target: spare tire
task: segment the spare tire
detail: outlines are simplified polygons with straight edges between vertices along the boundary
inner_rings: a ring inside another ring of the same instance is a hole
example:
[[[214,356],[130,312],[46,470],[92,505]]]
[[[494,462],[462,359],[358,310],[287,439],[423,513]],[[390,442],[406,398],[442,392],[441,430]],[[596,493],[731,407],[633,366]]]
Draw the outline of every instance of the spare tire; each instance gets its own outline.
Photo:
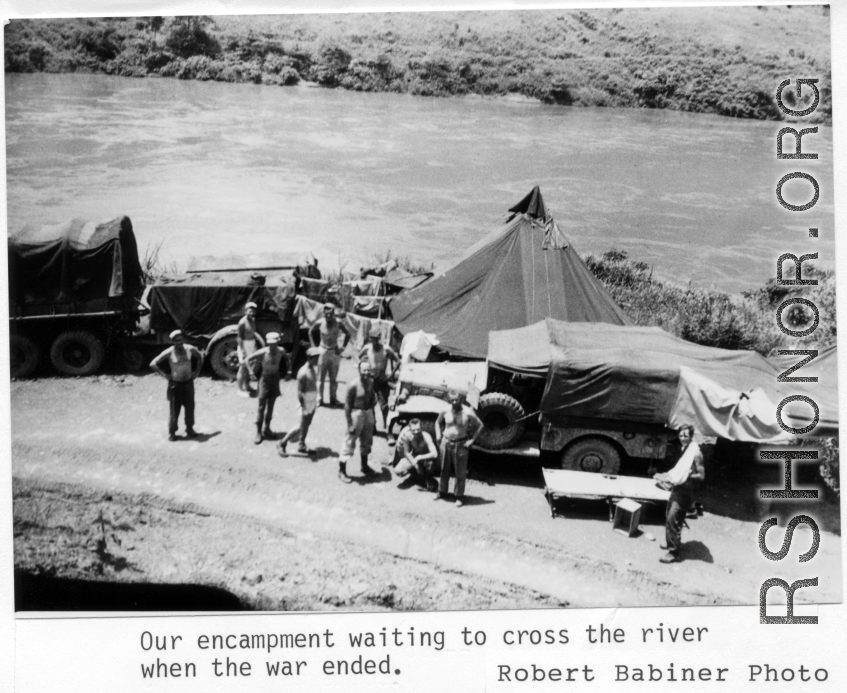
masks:
[[[86,330],[70,330],[62,333],[55,339],[51,347],[50,355],[52,364],[62,374],[73,376],[86,376],[95,373],[102,365],[105,354],[105,348],[102,340],[93,333]]]
[[[568,470],[607,474],[618,474],[621,466],[621,455],[618,449],[609,441],[598,437],[587,437],[575,441],[566,447],[562,454],[560,465],[562,469]]]
[[[38,345],[34,340],[27,336],[22,334],[12,334],[10,337],[10,374],[12,378],[26,378],[33,374],[39,363],[41,356],[41,351]]]
[[[519,402],[509,395],[497,392],[483,394],[480,398],[477,413],[485,427],[476,442],[480,447],[491,450],[499,450],[511,447],[520,441],[525,431],[525,423],[522,419],[525,415],[525,411]]]
[[[212,348],[209,357],[210,362],[213,372],[221,379],[232,381],[236,380],[239,368],[238,347],[237,336],[233,334],[219,340]]]

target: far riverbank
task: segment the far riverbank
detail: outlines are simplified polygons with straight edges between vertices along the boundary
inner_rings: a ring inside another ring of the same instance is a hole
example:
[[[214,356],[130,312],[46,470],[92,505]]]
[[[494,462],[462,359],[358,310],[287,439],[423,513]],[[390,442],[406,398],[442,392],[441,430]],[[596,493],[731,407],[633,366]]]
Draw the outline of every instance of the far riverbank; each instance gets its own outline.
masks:
[[[5,68],[7,72],[87,72],[136,77],[155,76],[291,87],[302,82],[356,91],[405,93],[422,96],[517,96],[557,105],[667,109],[751,119],[781,119],[773,100],[773,87],[789,74],[813,74],[822,80],[822,99],[817,122],[831,123],[828,7],[764,7],[492,12],[382,13],[375,14],[15,20],[6,29]]]

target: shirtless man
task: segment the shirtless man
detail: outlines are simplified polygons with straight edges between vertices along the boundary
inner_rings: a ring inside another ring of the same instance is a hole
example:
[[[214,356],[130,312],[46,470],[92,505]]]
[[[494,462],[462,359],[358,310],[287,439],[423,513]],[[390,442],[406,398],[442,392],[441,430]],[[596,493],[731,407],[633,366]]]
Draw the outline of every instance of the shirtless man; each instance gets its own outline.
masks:
[[[391,375],[388,371],[389,361],[393,363],[392,368],[399,364],[399,357],[390,347],[382,345],[379,329],[372,329],[369,335],[370,343],[365,345],[359,352],[359,360],[367,360],[370,364],[374,379],[374,388],[377,400],[382,414],[383,426],[387,432],[388,400],[390,389],[389,380]]]
[[[237,326],[237,350],[239,362],[239,368],[237,376],[237,383],[239,396],[250,397],[250,372],[247,360],[256,350],[256,327],[255,320],[257,305],[251,301],[245,305],[245,314],[240,320]]]
[[[317,376],[315,368],[322,350],[318,347],[310,347],[307,352],[307,363],[297,372],[297,394],[299,403],[300,419],[300,425],[288,432],[278,444],[278,452],[280,456],[287,456],[286,447],[290,441],[299,436],[298,453],[309,454],[309,450],[306,445],[306,438],[317,407]]]
[[[371,476],[379,473],[368,466],[368,457],[372,447],[373,440],[375,395],[373,387],[373,379],[369,362],[360,362],[359,367],[359,377],[353,380],[348,387],[345,399],[344,409],[347,426],[347,430],[339,461],[339,478],[346,483],[350,483],[351,479],[347,474],[347,462],[353,456],[358,439],[361,459],[361,470],[364,475]]]
[[[150,364],[151,368],[168,380],[167,395],[169,402],[169,441],[175,441],[180,411],[184,406],[184,419],[187,437],[192,438],[197,435],[193,428],[195,403],[194,396],[194,380],[200,372],[203,362],[203,353],[195,347],[185,344],[181,330],[174,330],[169,336],[174,345],[157,356]],[[161,367],[166,361],[169,367],[167,372]]]
[[[266,337],[267,346],[255,352],[246,358],[246,366],[250,367],[251,362],[256,361],[260,367],[260,371],[258,375],[258,411],[256,423],[257,430],[255,444],[260,444],[264,438],[271,438],[273,434],[270,428],[275,402],[280,394],[279,384],[281,367],[288,371],[288,359],[284,350],[279,347],[280,335],[275,332],[269,332]]]
[[[435,490],[437,486],[434,475],[438,473],[438,453],[436,445],[428,432],[423,430],[420,419],[413,418],[398,436],[395,452],[394,464],[392,473],[398,477],[404,478],[408,475],[413,474],[423,480],[424,485],[427,490]]]
[[[449,411],[440,414],[436,422],[436,428],[440,443],[441,462],[442,466],[439,487],[435,500],[444,499],[448,492],[451,472],[455,467],[455,488],[456,506],[461,508],[464,503],[464,490],[466,478],[469,451],[483,429],[483,424],[470,407],[464,407],[461,395],[452,390],[448,397],[451,407]]]
[[[326,303],[323,309],[324,317],[313,325],[309,331],[309,337],[312,347],[320,347],[322,352],[318,362],[320,381],[318,402],[321,407],[324,403],[323,394],[327,375],[329,375],[330,384],[329,388],[330,406],[337,406],[337,378],[340,361],[340,356],[350,341],[350,335],[346,327],[336,319],[334,304]],[[339,347],[338,341],[340,332],[344,334],[343,346]]]

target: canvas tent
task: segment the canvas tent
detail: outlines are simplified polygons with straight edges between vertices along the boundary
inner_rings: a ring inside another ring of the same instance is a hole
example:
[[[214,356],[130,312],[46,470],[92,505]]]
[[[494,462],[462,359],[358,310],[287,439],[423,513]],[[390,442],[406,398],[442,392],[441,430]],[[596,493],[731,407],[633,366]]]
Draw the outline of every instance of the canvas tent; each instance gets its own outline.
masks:
[[[675,428],[684,423],[693,423],[701,433],[735,440],[762,441],[787,437],[775,420],[776,405],[786,396],[798,394],[811,396],[819,406],[820,420],[812,435],[837,435],[838,412],[835,384],[777,383],[781,369],[755,352],[725,350],[697,345],[673,336],[659,328],[592,324],[576,324],[548,319],[527,327],[490,333],[489,364],[519,373],[543,375],[547,378],[540,410],[552,418],[573,416],[603,418],[662,424]],[[786,423],[799,428],[811,422],[812,410],[804,404],[787,404],[783,414]]]
[[[9,274],[9,297],[11,305],[27,305],[86,302],[120,298],[131,298],[143,287],[143,276],[138,257],[137,246],[130,219],[124,216],[106,222],[96,223],[78,219],[59,225],[36,228],[26,227],[10,237],[8,242]]]
[[[468,358],[486,358],[489,331],[523,327],[548,317],[571,322],[600,322],[626,326],[630,321],[592,274],[561,232],[536,187],[519,203],[509,210],[511,214],[506,224],[472,246],[458,262],[444,273],[414,289],[401,293],[391,303],[391,311],[399,330],[404,333],[420,330],[435,334],[442,349],[452,355]]]

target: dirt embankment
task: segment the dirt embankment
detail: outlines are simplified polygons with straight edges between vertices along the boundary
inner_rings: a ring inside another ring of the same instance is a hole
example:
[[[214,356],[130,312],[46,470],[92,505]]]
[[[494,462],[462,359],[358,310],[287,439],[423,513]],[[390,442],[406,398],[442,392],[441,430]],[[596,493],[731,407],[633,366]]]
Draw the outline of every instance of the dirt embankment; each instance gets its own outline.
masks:
[[[433,500],[432,494],[408,482],[398,485],[387,472],[373,479],[361,476],[351,462],[352,485],[337,480],[337,455],[343,435],[343,412],[320,408],[309,441],[316,455],[279,457],[273,441],[253,445],[256,400],[239,399],[230,384],[201,377],[197,384],[197,440],[167,441],[164,382],[154,375],[23,381],[12,383],[15,566],[31,600],[66,597],[60,608],[125,607],[128,599],[139,608],[194,608],[205,598],[206,608],[317,609],[465,609],[573,606],[719,604],[754,603],[770,567],[757,551],[758,528],[764,518],[789,512],[758,505],[753,476],[715,474],[703,499],[707,514],[688,523],[684,563],[666,567],[658,562],[663,526],[661,509],[645,510],[642,535],[632,539],[612,532],[603,503],[583,503],[562,508],[566,517],[551,520],[539,467],[477,454],[464,508]],[[818,520],[824,535],[816,562],[821,577],[816,599],[835,600],[840,596],[840,528],[837,506],[822,502]],[[275,431],[296,423],[294,384],[287,382],[276,410]],[[391,451],[383,438],[377,438],[371,461],[373,466],[389,462]],[[350,362],[343,363],[342,381],[351,374]]]

